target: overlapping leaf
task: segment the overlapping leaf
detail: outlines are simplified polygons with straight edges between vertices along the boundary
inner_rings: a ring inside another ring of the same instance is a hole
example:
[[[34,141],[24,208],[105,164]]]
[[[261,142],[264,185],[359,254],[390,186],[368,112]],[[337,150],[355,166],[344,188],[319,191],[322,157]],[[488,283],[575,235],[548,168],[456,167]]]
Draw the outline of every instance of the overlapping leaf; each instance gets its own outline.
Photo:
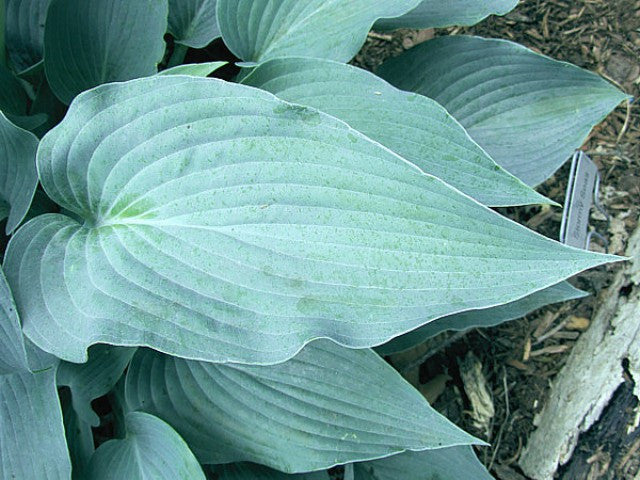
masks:
[[[176,42],[193,48],[203,48],[220,35],[217,22],[216,13],[216,0],[169,0],[168,30],[173,36]]]
[[[45,70],[50,86],[60,100],[68,104],[78,93],[106,82],[126,80],[155,74],[164,54],[165,46],[163,36],[167,28],[168,5],[166,0],[51,0],[46,19],[45,36]]]
[[[88,478],[95,480],[125,479],[130,480],[142,480],[151,478],[159,480],[174,480],[178,479],[205,480],[203,471],[187,445],[171,427],[161,420],[151,415],[140,412],[132,412],[127,414],[125,418],[126,430],[126,437],[122,439],[111,440],[101,445],[94,453],[88,468],[89,473]]]
[[[43,60],[43,40],[46,15],[50,0],[10,0],[6,2],[5,20],[6,24],[5,37],[10,61],[13,69],[18,72],[24,72]]]
[[[4,66],[0,64],[0,110],[6,115],[11,115],[22,116],[27,114],[28,97],[25,91],[11,71]]]
[[[86,480],[88,478],[88,466],[91,458],[95,450],[92,430],[90,424],[82,420],[77,414],[73,407],[69,391],[61,390],[62,402],[62,411],[67,445],[72,465],[72,480]]]
[[[158,73],[157,75],[189,75],[205,77],[228,63],[223,61],[219,61],[217,62],[211,62],[192,64],[185,64],[166,69]]]
[[[142,349],[134,357],[126,378],[126,396],[128,408],[146,411],[166,420],[184,437],[202,463],[227,463],[235,461],[251,461],[291,473],[317,470],[338,464],[381,457],[408,449],[418,450],[477,442],[430,407],[423,397],[372,350],[351,350],[324,340],[310,343],[295,357],[287,362],[271,366],[223,365],[185,360]]]
[[[0,111],[0,202],[2,206],[2,218],[8,218],[5,230],[8,235],[15,230],[27,214],[37,187],[38,182],[35,162],[38,139],[31,133],[18,127],[8,120],[4,114]]]
[[[530,203],[548,203],[549,201],[498,166],[467,134],[461,126],[436,102],[426,97],[401,91],[369,72],[344,64],[326,60],[303,58],[271,60],[258,66],[243,82],[266,90],[285,100],[316,108],[347,122],[352,127],[393,150],[425,171],[443,180],[484,204],[495,206],[519,205]]]
[[[59,480],[69,479],[71,469],[55,382],[57,360],[40,351],[30,343],[25,343],[15,305],[4,275],[0,269],[0,478]]]
[[[387,355],[409,349],[424,342],[425,340],[448,330],[456,330],[461,331],[478,327],[491,327],[510,320],[520,318],[544,306],[584,297],[586,293],[575,288],[567,282],[562,283],[534,293],[526,297],[504,305],[481,310],[473,310],[438,319],[413,331],[393,339],[389,342],[376,348],[377,352],[383,355]]]
[[[81,420],[95,427],[99,426],[99,418],[90,406],[92,401],[108,393],[116,384],[135,353],[135,349],[130,348],[116,347],[108,345],[95,345],[90,349],[88,362],[81,364],[63,362],[59,365],[57,380],[59,386],[68,386],[71,390],[73,406]]]
[[[406,12],[418,4],[420,0],[396,0],[392,2],[372,2],[368,0],[266,0],[258,2],[251,0],[218,0],[217,13],[219,26],[224,42],[236,56],[247,62],[261,62],[275,58],[289,56],[303,56],[329,59],[346,62],[352,58],[364,43],[368,32],[377,18],[398,16]]]
[[[260,465],[245,463],[235,463],[237,464],[221,465],[210,468],[215,472],[217,480],[329,480],[330,478],[326,471],[298,474],[286,474]]]
[[[492,157],[495,161],[529,185],[537,185],[552,175],[583,142],[591,129],[625,98],[625,94],[598,76],[567,63],[555,61],[509,41],[463,36],[446,36],[426,42],[385,63],[377,73],[399,88],[420,93],[438,101],[466,128],[469,133]]]
[[[0,375],[0,478],[7,479],[69,480],[71,474],[71,466],[65,440],[63,422],[55,382],[55,368],[51,367],[45,370],[33,374],[28,372]]]
[[[492,14],[504,15],[513,9],[518,4],[518,0],[423,0],[416,8],[399,17],[382,19],[375,23],[375,29],[388,30],[400,28],[421,28],[446,27],[456,25],[472,25],[477,23]]]
[[[16,307],[4,274],[0,268],[0,375],[19,372],[28,372],[30,371],[24,339],[21,328],[20,321],[17,314]]]
[[[0,63],[0,113],[4,114],[12,123],[21,128],[28,130],[32,130],[43,124],[47,119],[46,115],[30,115],[27,109],[29,100],[26,92],[12,72]]]
[[[463,446],[420,452],[409,452],[376,461],[355,464],[355,480],[424,480],[428,479],[447,480],[492,480],[493,478],[478,460],[471,447]]]
[[[64,215],[44,215],[31,220],[12,237],[5,258],[5,270],[23,320],[23,330],[39,347],[69,361],[84,362],[89,344],[145,345],[170,354],[201,360],[265,364],[287,360],[312,338],[328,337],[351,347],[370,347],[440,317],[462,311],[505,304],[560,281],[584,269],[618,259],[566,247],[527,230],[475,202],[337,120],[312,109],[283,102],[267,92],[214,79],[178,76],[161,76],[102,86],[78,97],[62,123],[43,138],[38,151],[38,169],[47,194],[81,222]]]

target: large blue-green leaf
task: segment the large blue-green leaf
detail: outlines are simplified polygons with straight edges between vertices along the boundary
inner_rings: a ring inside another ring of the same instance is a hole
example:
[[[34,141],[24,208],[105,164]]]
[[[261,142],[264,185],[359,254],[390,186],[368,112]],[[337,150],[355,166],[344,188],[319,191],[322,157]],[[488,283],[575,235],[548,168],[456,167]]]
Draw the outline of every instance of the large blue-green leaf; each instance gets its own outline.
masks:
[[[173,355],[218,362],[275,363],[291,357],[309,340],[325,336],[350,347],[372,347],[444,315],[507,303],[556,283],[584,269],[619,259],[565,246],[534,233],[488,209],[337,120],[314,109],[286,103],[267,92],[215,79],[168,75],[101,86],[78,97],[63,121],[42,139],[37,156],[42,185],[49,196],[74,217],[50,213],[29,221],[11,239],[5,257],[5,271],[23,321],[23,332],[42,349],[71,362],[84,362],[89,344],[145,345]]]
[[[0,268],[0,375],[19,372],[29,372],[30,370],[24,339],[21,328],[20,320],[18,317],[14,300],[8,285],[3,271]]]
[[[126,438],[111,440],[101,445],[92,456],[88,469],[89,473],[88,478],[95,480],[111,480],[116,479],[139,480],[151,479],[158,480],[206,480],[203,471],[186,443],[169,425],[154,416],[141,412],[129,412],[125,418]]]
[[[422,343],[429,338],[448,330],[464,331],[471,328],[482,327],[491,327],[507,321],[519,318],[547,305],[584,297],[587,293],[577,289],[566,281],[535,293],[526,297],[504,305],[481,310],[473,310],[449,316],[436,320],[413,331],[396,338],[387,343],[376,348],[377,353],[386,355],[410,349]]]
[[[368,32],[376,19],[401,15],[417,5],[420,0],[396,0],[392,2],[363,0],[218,0],[217,11],[218,23],[224,42],[236,56],[247,62],[261,62],[275,58],[289,56],[303,56],[329,59],[346,62],[353,57],[364,43]]]
[[[495,161],[529,185],[537,185],[553,174],[584,141],[593,126],[628,96],[597,75],[567,63],[556,61],[509,41],[463,36],[447,36],[428,41],[383,64],[378,73],[399,88],[423,94],[437,100],[466,128],[469,133],[492,157]]]
[[[260,465],[247,463],[237,463],[226,465],[219,465],[209,469],[216,474],[216,480],[330,480],[329,474],[325,471],[299,474],[286,474]]]
[[[28,211],[37,187],[38,180],[36,170],[36,152],[38,145],[38,139],[31,133],[18,127],[8,120],[4,114],[0,111],[0,202],[1,206],[0,219],[8,218],[5,230],[8,235],[15,230],[25,217]]]
[[[19,373],[0,375],[0,478],[13,479],[69,480],[71,474],[71,465],[66,445],[62,416],[55,383],[55,367],[50,367],[42,371],[35,373]]]
[[[176,42],[194,48],[203,48],[220,35],[217,22],[216,13],[216,0],[169,0],[168,30],[173,36]]]
[[[63,362],[59,365],[57,380],[59,386],[68,386],[71,391],[73,406],[81,420],[95,427],[99,426],[99,419],[91,406],[91,402],[109,392],[117,383],[135,353],[135,349],[131,348],[116,347],[108,345],[94,345],[89,351],[89,358],[87,362],[82,364]]]
[[[43,57],[43,40],[46,14],[50,0],[9,0],[5,2],[6,8],[5,22],[6,22],[5,38],[10,61],[13,69],[18,72],[24,72],[40,62]]]
[[[46,20],[45,35],[45,71],[51,88],[61,101],[68,104],[78,93],[106,82],[125,80],[152,75],[157,72],[157,65],[163,58],[165,47],[163,36],[167,28],[168,5],[166,0],[51,0]]]
[[[237,461],[249,461],[266,465],[290,473],[313,471],[343,463],[382,457],[409,449],[419,450],[479,442],[432,409],[421,395],[373,351],[346,349],[324,339],[309,344],[294,358],[282,364],[267,366],[224,365],[180,359],[149,350],[138,350],[127,373],[125,393],[129,409],[146,411],[166,420],[184,437],[202,463],[227,463]]]
[[[383,459],[369,462],[355,464],[355,480],[494,480],[477,458],[471,447],[462,446],[421,452],[408,452]]]
[[[513,9],[518,4],[518,0],[423,0],[416,8],[399,17],[382,19],[375,23],[375,29],[388,30],[400,28],[422,28],[445,27],[456,25],[472,25],[477,23],[492,14],[504,15]]]
[[[502,206],[550,202],[496,164],[468,135],[460,124],[448,114],[446,110],[434,101],[424,96],[401,91],[371,73],[349,65],[326,60],[303,58],[269,60],[259,66],[242,82],[266,90],[285,100],[317,108],[346,122],[352,127],[393,150],[425,171],[443,180],[484,204],[495,206]]]

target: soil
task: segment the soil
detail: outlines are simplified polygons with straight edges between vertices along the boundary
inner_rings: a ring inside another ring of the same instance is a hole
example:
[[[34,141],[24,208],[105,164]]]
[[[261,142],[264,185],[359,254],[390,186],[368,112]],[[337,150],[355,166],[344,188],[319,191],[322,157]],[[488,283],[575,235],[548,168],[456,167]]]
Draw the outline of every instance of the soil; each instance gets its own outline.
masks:
[[[499,480],[527,479],[518,468],[518,460],[532,430],[534,416],[543,406],[552,380],[563,364],[573,345],[587,326],[597,303],[596,294],[609,285],[618,265],[594,269],[572,280],[574,285],[593,294],[587,298],[545,308],[526,317],[491,329],[474,330],[464,335],[442,335],[414,354],[432,353],[420,367],[419,376],[409,379],[426,391],[445,380],[446,386],[430,392],[435,396],[434,406],[464,428],[491,443],[492,448],[479,450],[479,457]],[[386,59],[436,35],[451,34],[468,34],[512,40],[558,60],[564,60],[600,74],[635,98],[640,95],[640,0],[526,0],[505,17],[491,17],[475,27],[370,34],[367,44],[353,62],[372,71]],[[593,131],[583,148],[599,166],[602,178],[601,201],[611,216],[610,222],[596,212],[592,216],[592,225],[607,237],[609,253],[623,254],[630,234],[637,227],[640,208],[640,107],[636,104],[623,104]],[[597,424],[582,437],[571,461],[556,476],[565,480],[640,479],[640,429],[628,434],[627,428],[638,404],[632,394],[633,380],[628,376]],[[488,425],[480,427],[469,412],[471,404],[465,393],[459,362],[474,357],[480,364],[494,410]],[[555,208],[525,207],[501,210],[505,214],[551,238],[558,238],[562,210]],[[540,187],[540,192],[563,204],[569,166],[565,166]],[[604,251],[604,245],[593,245],[591,249]]]

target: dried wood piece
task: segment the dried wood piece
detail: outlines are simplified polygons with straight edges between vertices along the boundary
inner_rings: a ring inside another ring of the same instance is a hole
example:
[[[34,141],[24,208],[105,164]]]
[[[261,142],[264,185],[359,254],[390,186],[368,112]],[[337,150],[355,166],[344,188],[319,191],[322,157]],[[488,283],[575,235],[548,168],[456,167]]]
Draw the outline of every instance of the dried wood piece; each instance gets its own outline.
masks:
[[[636,383],[635,395],[640,397],[640,317],[640,227],[631,238],[626,254],[633,259],[616,275],[612,285],[602,293],[600,306],[593,318],[591,326],[578,340],[566,363],[554,381],[550,396],[544,408],[534,421],[538,428],[530,437],[519,463],[525,473],[536,480],[551,480],[558,467],[570,459],[580,434],[588,430],[598,419],[617,388],[624,380],[623,360],[629,360],[629,370]]]

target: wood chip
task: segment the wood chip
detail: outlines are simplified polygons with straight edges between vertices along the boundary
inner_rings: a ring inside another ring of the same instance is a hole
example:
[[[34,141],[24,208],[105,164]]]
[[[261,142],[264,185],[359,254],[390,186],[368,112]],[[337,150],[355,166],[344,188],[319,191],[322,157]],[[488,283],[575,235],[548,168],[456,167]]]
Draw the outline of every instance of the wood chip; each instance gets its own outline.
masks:
[[[536,350],[532,351],[530,355],[532,358],[537,357],[543,355],[549,355],[562,353],[566,351],[570,348],[569,345],[564,344],[562,345],[553,345]]]
[[[568,319],[566,325],[565,323],[565,328],[569,330],[586,331],[590,324],[590,320],[588,318],[571,315]]]
[[[433,404],[444,392],[446,387],[447,382],[453,378],[446,374],[440,374],[435,377],[431,380],[426,383],[419,386],[418,389],[423,395],[429,403],[429,404]]]
[[[495,415],[495,409],[490,389],[484,375],[481,363],[473,353],[469,352],[465,358],[460,362],[460,373],[463,383],[465,392],[471,404],[471,410],[468,414],[471,416],[474,427],[483,432],[488,437],[491,431],[491,426],[492,420]]]

